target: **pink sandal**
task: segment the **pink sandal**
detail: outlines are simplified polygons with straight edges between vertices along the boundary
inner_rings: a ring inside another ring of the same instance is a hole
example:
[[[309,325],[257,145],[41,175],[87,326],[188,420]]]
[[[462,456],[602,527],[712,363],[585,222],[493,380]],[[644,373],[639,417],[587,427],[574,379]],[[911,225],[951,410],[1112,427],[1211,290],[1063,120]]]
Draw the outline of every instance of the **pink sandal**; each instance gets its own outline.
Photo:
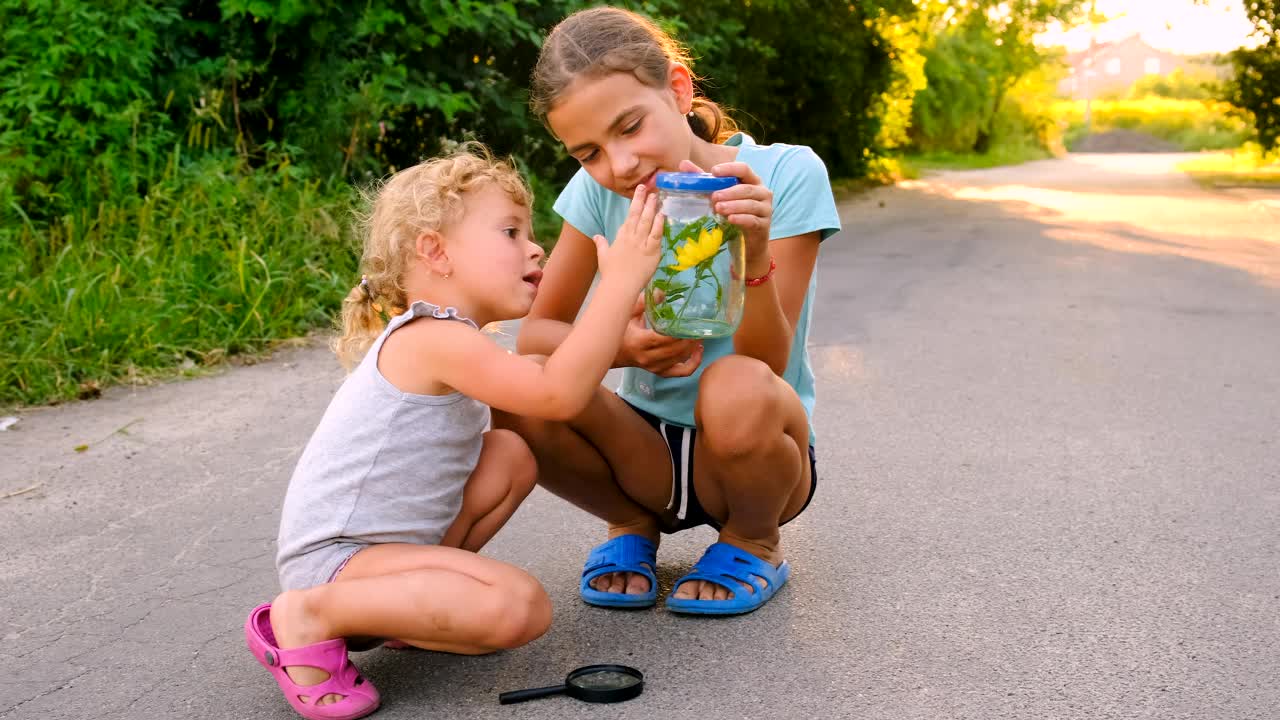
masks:
[[[257,660],[272,674],[292,708],[308,720],[355,720],[374,712],[380,706],[380,695],[372,684],[362,677],[349,659],[345,639],[338,638],[298,648],[282,649],[278,647],[270,622],[270,603],[254,608],[245,623],[246,642]],[[317,668],[329,673],[330,677],[321,683],[309,686],[297,685],[286,673],[285,666],[305,666]],[[328,694],[336,694],[344,697],[339,702],[315,706],[315,702]]]

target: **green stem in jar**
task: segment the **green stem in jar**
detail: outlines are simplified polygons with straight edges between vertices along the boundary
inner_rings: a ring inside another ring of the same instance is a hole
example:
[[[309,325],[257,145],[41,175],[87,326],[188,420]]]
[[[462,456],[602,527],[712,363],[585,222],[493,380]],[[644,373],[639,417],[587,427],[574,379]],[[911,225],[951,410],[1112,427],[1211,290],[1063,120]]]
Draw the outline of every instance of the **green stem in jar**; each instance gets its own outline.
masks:
[[[663,237],[668,251],[680,258],[678,249],[683,241],[686,247],[685,258],[707,251],[713,252],[706,258],[702,258],[694,265],[681,268],[677,264],[659,266],[659,272],[664,277],[655,279],[647,292],[655,317],[665,320],[669,332],[684,335],[685,315],[689,309],[689,299],[707,279],[716,284],[716,306],[722,308],[724,300],[724,289],[712,266],[736,235],[736,228],[720,222],[711,215],[705,215],[683,226],[679,232],[671,233],[671,225],[663,229]],[[694,277],[690,284],[674,283],[676,275],[694,270]],[[714,249],[708,246],[704,232],[716,232],[719,237]],[[685,300],[685,304],[680,306],[680,313],[673,313],[670,303],[677,300]],[[654,302],[654,290],[663,291],[663,302]],[[700,244],[689,247],[691,242]]]

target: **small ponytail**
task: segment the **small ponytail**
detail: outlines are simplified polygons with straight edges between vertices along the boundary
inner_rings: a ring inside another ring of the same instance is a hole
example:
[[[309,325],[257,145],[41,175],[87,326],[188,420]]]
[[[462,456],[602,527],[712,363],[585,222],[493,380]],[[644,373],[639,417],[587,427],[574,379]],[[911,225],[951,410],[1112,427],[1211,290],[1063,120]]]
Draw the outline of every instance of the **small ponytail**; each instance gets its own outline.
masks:
[[[739,131],[736,122],[723,111],[718,104],[704,97],[695,97],[693,101],[693,108],[687,117],[688,122],[695,135],[705,141],[715,143],[722,143]]]
[[[332,342],[332,348],[344,368],[349,371],[357,364],[386,326],[381,306],[377,304],[367,279],[362,279],[361,283],[357,285],[351,290],[343,301],[341,312],[341,334]]]

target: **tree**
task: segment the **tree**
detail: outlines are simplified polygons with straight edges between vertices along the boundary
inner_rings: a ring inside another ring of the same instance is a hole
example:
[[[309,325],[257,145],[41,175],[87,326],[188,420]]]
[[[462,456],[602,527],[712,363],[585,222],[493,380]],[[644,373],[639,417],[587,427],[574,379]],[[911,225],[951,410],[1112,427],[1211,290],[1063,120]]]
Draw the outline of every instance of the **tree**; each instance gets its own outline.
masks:
[[[1269,149],[1280,143],[1280,0],[1251,0],[1245,3],[1245,10],[1255,29],[1255,35],[1263,40],[1256,48],[1239,48],[1229,55],[1235,71],[1234,78],[1226,85],[1226,100],[1252,115],[1258,139],[1264,148]]]
[[[1072,25],[1081,18],[1085,0],[965,0],[958,2],[931,1],[924,3],[926,20],[925,35],[935,40],[922,51],[926,57],[925,69],[928,85],[917,97],[917,125],[923,133],[953,143],[959,138],[966,138],[965,147],[951,147],[984,152],[989,148],[996,120],[1011,90],[1024,78],[1045,64],[1048,58],[1032,39],[1054,21]]]

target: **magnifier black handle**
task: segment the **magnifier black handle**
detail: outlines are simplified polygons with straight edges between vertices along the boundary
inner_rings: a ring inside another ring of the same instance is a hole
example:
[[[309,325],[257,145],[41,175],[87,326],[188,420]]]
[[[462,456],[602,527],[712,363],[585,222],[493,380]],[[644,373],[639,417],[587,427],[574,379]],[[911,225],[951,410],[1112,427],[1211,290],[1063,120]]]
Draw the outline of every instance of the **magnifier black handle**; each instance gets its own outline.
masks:
[[[500,704],[512,704],[563,693],[567,690],[567,685],[561,684],[561,685],[505,692],[500,694],[499,699]]]

